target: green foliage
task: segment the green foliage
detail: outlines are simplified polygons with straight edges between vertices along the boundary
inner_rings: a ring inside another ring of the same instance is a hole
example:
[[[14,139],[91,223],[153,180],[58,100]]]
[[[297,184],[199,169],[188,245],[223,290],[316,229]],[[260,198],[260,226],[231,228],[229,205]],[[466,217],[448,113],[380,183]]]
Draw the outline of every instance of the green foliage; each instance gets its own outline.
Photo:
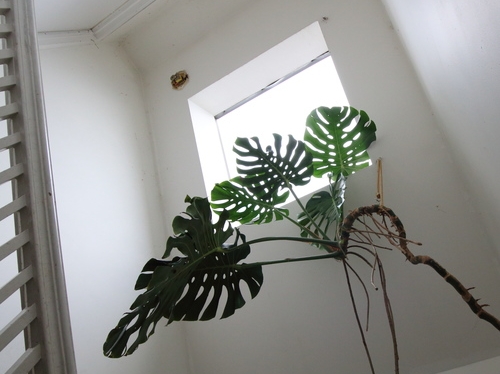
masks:
[[[245,187],[241,177],[237,177],[230,180],[215,185],[211,193],[212,207],[216,213],[221,213],[226,210],[229,215],[229,220],[243,224],[252,223],[258,224],[263,223],[268,223],[274,220],[280,220],[289,215],[288,210],[277,208],[277,204],[283,204],[287,199],[289,195],[288,190],[280,194],[276,190],[266,201],[258,199]]]
[[[240,181],[258,200],[267,201],[277,192],[283,188],[290,188],[291,185],[299,186],[307,184],[310,180],[313,173],[312,160],[312,155],[306,151],[304,142],[295,140],[290,134],[285,148],[283,147],[281,135],[273,134],[274,138],[274,148],[269,144],[264,152],[258,138],[237,138],[233,151],[240,157],[237,157],[238,173],[243,176]]]
[[[103,348],[105,355],[115,358],[131,354],[154,333],[155,326],[161,318],[166,318],[168,322],[184,320],[208,320],[216,317],[220,304],[225,304],[221,318],[228,317],[245,304],[240,287],[241,280],[246,283],[253,299],[258,293],[263,282],[262,267],[258,264],[241,268],[237,264],[248,256],[251,247],[245,243],[244,237],[238,234],[234,243],[229,245],[225,244],[235,231],[227,223],[227,214],[222,214],[216,224],[212,224],[210,206],[207,199],[196,198],[186,199],[190,204],[186,211],[187,217],[177,215],[172,223],[176,236],[168,238],[166,251],[163,258],[169,257],[173,249],[180,251],[185,257],[176,257],[170,261],[152,259],[144,267],[136,283],[136,289],[147,289],[135,301],[113,330],[109,334]],[[128,341],[137,332],[135,339],[127,349]],[[226,300],[221,297],[225,289],[227,296]],[[240,238],[243,243],[239,244]]]
[[[369,146],[376,138],[376,126],[364,111],[359,111],[351,107],[335,107],[331,108],[319,107],[311,112],[307,119],[304,140],[313,157],[314,177],[320,177],[330,172],[334,177],[340,174],[347,176],[368,166],[370,159],[366,151]]]
[[[320,191],[312,195],[305,207],[305,210],[298,215],[298,223],[304,228],[301,232],[301,237],[321,237],[321,232],[327,232],[328,228],[332,226],[334,222],[341,222],[343,218],[343,206],[345,199],[346,178],[340,173],[335,182],[330,184],[330,191]],[[321,245],[316,245],[321,248]]]
[[[274,134],[274,144],[263,149],[258,138],[237,138],[234,148],[240,176],[216,185],[211,194],[211,205],[207,199],[187,197],[186,215],[175,216],[172,224],[175,235],[169,238],[163,259],[152,259],[144,267],[136,283],[136,290],[144,290],[109,334],[103,348],[107,357],[118,357],[131,354],[154,333],[155,326],[163,317],[169,322],[184,320],[207,320],[217,317],[219,306],[224,305],[221,318],[227,317],[246,304],[239,286],[241,282],[246,284],[252,298],[258,294],[263,282],[262,265],[325,258],[344,258],[337,242],[330,240],[326,234],[329,227],[342,221],[346,177],[368,165],[369,159],[365,149],[375,140],[375,125],[364,112],[350,107],[334,108],[321,107],[311,112],[307,120],[304,141],[296,140],[290,135],[285,143],[280,135]],[[246,264],[240,263],[250,254],[250,245],[276,240],[291,240],[313,243],[330,251],[329,255]],[[300,236],[281,238],[259,238],[247,242],[242,234],[231,227],[229,221],[245,224],[259,224],[285,219],[300,227]],[[304,208],[293,191],[293,187],[307,184],[312,176],[320,177],[327,172],[332,181],[329,191],[316,192]],[[296,222],[290,217],[288,210],[280,207],[287,199],[291,192],[303,211]],[[216,223],[212,223],[211,207],[221,216]],[[183,256],[166,260],[177,249]],[[234,236],[232,244],[226,243]]]

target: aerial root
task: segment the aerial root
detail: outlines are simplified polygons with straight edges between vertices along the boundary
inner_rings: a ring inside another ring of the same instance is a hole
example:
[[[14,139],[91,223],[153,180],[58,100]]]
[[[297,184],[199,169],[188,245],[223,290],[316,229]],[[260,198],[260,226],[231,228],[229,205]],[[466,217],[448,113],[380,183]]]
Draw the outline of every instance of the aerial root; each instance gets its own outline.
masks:
[[[420,264],[424,264],[429,266],[435,271],[460,294],[471,310],[480,318],[488,322],[493,326],[500,331],[500,320],[483,309],[489,304],[478,304],[479,299],[476,299],[468,292],[475,287],[465,288],[461,282],[451,274],[430,256],[422,255],[415,255],[408,249],[407,244],[409,243],[421,245],[421,243],[409,241],[406,237],[406,233],[403,224],[391,209],[384,206],[375,205],[357,208],[344,218],[342,228],[340,246],[344,253],[348,253],[350,234],[354,233],[360,237],[367,239],[371,243],[370,234],[376,234],[378,237],[382,236],[387,238],[390,243],[401,251],[408,261],[415,265]],[[357,221],[362,222],[367,229],[370,227],[362,221],[358,219],[362,216],[367,216],[371,217],[377,227],[377,231],[359,230],[353,228],[353,224]],[[387,226],[386,218],[388,218],[392,227],[398,232],[396,233],[390,230]],[[373,214],[381,215],[383,223],[376,220],[373,216]]]

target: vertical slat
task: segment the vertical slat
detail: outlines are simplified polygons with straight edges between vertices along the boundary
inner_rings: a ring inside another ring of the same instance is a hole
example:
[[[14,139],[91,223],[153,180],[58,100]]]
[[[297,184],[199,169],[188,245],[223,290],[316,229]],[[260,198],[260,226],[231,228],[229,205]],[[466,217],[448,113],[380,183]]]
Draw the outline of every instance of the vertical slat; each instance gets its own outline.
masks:
[[[23,310],[8,324],[0,331],[0,351],[2,350],[16,337],[25,329],[26,329],[31,322],[36,318],[36,307],[37,306],[33,305]]]
[[[25,374],[30,372],[41,359],[41,350],[40,346],[35,346],[37,347],[27,349],[25,352],[14,364],[5,374]]]

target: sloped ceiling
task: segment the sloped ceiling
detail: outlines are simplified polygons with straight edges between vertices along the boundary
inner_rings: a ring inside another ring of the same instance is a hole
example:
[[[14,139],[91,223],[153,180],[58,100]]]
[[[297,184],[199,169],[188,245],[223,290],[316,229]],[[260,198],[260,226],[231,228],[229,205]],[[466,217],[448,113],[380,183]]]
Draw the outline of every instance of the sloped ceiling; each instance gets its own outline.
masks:
[[[497,144],[500,134],[499,120],[500,116],[500,26],[498,20],[500,16],[500,3],[496,1],[462,0],[454,1],[445,1],[421,0],[417,1],[383,0],[430,101],[445,138],[448,142],[455,161],[461,171],[469,193],[464,199],[471,199],[482,219],[482,224],[491,238],[492,246],[500,253],[500,246],[496,240],[500,223],[500,199],[498,195],[498,187],[500,183],[500,148]]]

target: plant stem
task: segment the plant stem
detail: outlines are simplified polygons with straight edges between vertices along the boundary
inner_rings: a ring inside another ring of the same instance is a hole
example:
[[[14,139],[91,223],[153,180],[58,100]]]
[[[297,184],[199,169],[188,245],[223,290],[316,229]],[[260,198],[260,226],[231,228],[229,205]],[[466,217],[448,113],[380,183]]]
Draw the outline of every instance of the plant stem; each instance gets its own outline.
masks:
[[[308,243],[314,243],[327,245],[336,248],[340,251],[340,246],[338,242],[334,241],[314,238],[294,237],[264,237],[252,240],[251,240],[230,249],[233,250],[241,246],[246,245],[251,245],[263,242],[274,241],[292,241]]]
[[[379,271],[383,293],[385,306],[391,333],[391,336],[393,344],[394,366],[395,370],[395,374],[399,374],[399,357],[394,319],[390,301],[388,296],[386,279],[385,276],[385,272],[383,269],[382,263],[379,257],[377,255],[376,260]]]
[[[300,229],[307,232],[312,238],[317,237],[317,235],[312,231],[308,228],[302,225],[297,221],[293,219],[286,215],[283,215],[283,218],[287,219],[290,222],[295,225]],[[324,237],[325,239],[330,240],[328,237]]]
[[[357,309],[350,280],[347,265],[344,259],[343,263],[347,282],[350,296],[353,308],[357,323],[361,336],[366,355],[370,365],[371,373],[375,374],[375,372],[370,353],[367,344],[361,323]]]
[[[308,218],[313,225],[315,226],[318,231],[323,237],[324,238],[328,238],[327,234],[321,228],[311,216],[302,203],[294,191],[292,186],[287,180],[287,186],[301,209]],[[302,225],[298,224],[301,228],[305,229]],[[309,231],[310,233],[310,230],[306,230]]]
[[[312,224],[316,227],[319,232],[324,238],[329,238],[326,234],[316,222],[312,218],[305,208],[293,189],[293,187],[291,183],[281,171],[280,169],[275,166],[273,160],[271,159],[265,153],[261,155],[271,166],[274,170],[282,179],[285,182],[286,186],[292,194],[295,200],[298,204],[301,209],[306,215],[309,219]],[[306,229],[301,225],[297,223],[298,226],[307,231],[310,232],[310,230]],[[291,221],[296,223],[293,220]]]
[[[286,259],[268,261],[260,262],[237,264],[234,265],[233,268],[238,269],[242,269],[249,268],[257,266],[262,266],[280,264],[282,263],[301,262],[319,260],[329,258],[338,258],[338,253],[329,253],[323,255],[294,258],[284,258]]]

